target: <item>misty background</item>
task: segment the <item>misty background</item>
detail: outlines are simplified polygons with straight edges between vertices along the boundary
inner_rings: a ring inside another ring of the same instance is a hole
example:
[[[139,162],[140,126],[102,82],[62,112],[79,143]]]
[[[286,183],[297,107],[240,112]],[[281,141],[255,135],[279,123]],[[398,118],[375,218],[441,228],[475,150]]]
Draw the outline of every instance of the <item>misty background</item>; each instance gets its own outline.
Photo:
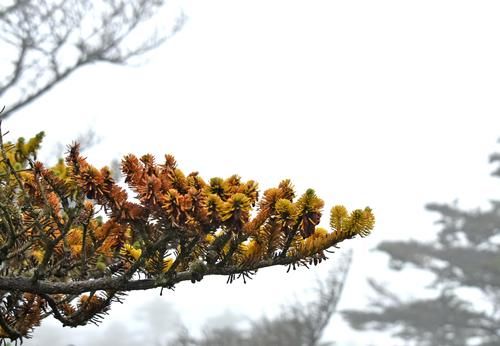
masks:
[[[371,292],[365,278],[374,276],[408,297],[417,296],[424,287],[414,283],[429,278],[417,270],[393,274],[388,269],[388,256],[371,250],[383,240],[431,239],[437,233],[436,216],[423,209],[428,202],[448,203],[457,200],[462,208],[488,207],[488,201],[500,196],[498,183],[489,176],[492,170],[487,156],[498,149],[500,101],[500,48],[498,42],[500,5],[494,1],[375,1],[171,1],[165,11],[167,29],[179,14],[187,17],[182,29],[160,46],[128,66],[97,64],[84,67],[35,102],[7,119],[3,126],[15,137],[32,135],[41,130],[47,131],[40,159],[54,163],[60,149],[91,129],[97,140],[85,153],[94,166],[106,165],[128,153],[174,154],[182,170],[199,172],[204,177],[237,175],[260,182],[260,192],[277,184],[283,178],[290,178],[300,193],[311,186],[326,203],[325,210],[338,203],[350,208],[372,207],[377,219],[374,232],[368,238],[351,240],[341,251],[353,249],[354,257],[338,309],[363,309],[368,303]],[[299,299],[314,299],[315,278],[324,278],[339,254],[332,254],[329,261],[316,267],[285,273],[286,267],[261,270],[251,282],[225,285],[226,278],[209,277],[196,284],[181,282],[174,291],[149,291],[130,294],[123,305],[114,305],[108,318],[98,327],[65,328],[47,319],[25,345],[104,345],[112,342],[122,345],[163,345],[185,327],[196,337],[207,327],[240,324],[266,316],[276,316],[281,306]],[[395,341],[386,333],[352,331],[339,315],[333,316],[323,338],[343,346],[382,345]]]

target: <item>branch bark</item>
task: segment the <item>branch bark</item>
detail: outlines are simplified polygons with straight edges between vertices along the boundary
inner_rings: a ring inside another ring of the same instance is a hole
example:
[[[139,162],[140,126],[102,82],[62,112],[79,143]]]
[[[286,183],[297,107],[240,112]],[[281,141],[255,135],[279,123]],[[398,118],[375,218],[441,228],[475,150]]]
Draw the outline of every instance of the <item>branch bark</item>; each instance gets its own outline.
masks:
[[[188,270],[177,273],[163,282],[155,279],[147,279],[125,280],[121,277],[101,278],[70,282],[54,282],[46,280],[39,280],[34,282],[29,278],[15,277],[0,277],[0,290],[27,292],[37,294],[79,294],[92,291],[104,291],[108,290],[123,291],[128,291],[145,290],[163,287],[173,287],[176,283],[192,279],[192,272]],[[224,276],[241,274],[249,270],[238,266],[227,266],[225,267],[218,267],[208,268],[205,275],[222,275]],[[296,257],[287,257],[283,258],[279,258],[264,260],[253,266],[253,270],[279,265],[288,265],[300,260]]]

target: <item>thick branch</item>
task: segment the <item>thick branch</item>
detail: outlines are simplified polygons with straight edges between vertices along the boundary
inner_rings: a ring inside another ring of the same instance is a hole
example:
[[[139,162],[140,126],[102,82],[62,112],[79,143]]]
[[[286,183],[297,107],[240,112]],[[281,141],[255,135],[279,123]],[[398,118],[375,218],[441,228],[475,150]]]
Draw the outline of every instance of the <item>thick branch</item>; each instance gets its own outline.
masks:
[[[159,282],[154,279],[148,279],[124,281],[122,277],[103,278],[99,279],[91,280],[68,282],[54,282],[43,280],[34,282],[29,278],[22,278],[0,277],[0,290],[18,291],[39,294],[80,294],[85,292],[102,290],[125,291],[144,290],[161,287],[170,287],[179,282],[191,280],[193,274],[189,271],[178,272],[174,277],[169,278],[165,281]],[[250,268],[242,268],[238,266],[230,266],[209,268],[205,275],[226,275],[239,274],[251,270],[278,265],[288,265],[297,261],[298,257],[286,257],[263,260]]]

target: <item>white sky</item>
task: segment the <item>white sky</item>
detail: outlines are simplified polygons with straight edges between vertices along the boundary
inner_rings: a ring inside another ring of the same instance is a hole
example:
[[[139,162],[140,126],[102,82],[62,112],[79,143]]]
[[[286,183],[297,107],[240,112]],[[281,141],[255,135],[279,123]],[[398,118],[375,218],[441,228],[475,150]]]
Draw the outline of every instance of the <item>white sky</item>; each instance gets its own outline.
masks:
[[[162,158],[164,153],[173,153],[185,171],[197,170],[205,177],[239,174],[245,179],[258,180],[262,190],[276,185],[283,178],[291,178],[300,193],[312,186],[328,205],[343,203],[349,208],[373,207],[378,222],[371,237],[349,241],[355,252],[355,262],[341,303],[342,307],[362,307],[367,295],[366,277],[380,275],[386,269],[384,258],[369,251],[381,240],[431,237],[435,216],[424,211],[424,203],[460,201],[465,207],[474,207],[500,195],[497,182],[489,177],[488,155],[499,148],[495,142],[500,135],[500,1],[353,1],[179,1],[189,19],[182,31],[148,57],[148,61],[138,67],[94,66],[81,70],[36,103],[10,118],[4,126],[16,137],[46,130],[49,149],[59,142],[68,143],[91,126],[104,140],[88,152],[89,160],[101,166],[126,153],[152,153]],[[172,304],[188,327],[197,328],[206,320],[228,309],[252,317],[276,311],[277,307],[312,286],[315,273],[326,274],[328,265],[287,275],[284,268],[262,271],[248,284],[224,285],[225,279],[206,279],[196,285],[179,285],[175,293],[166,293],[160,300]],[[111,318],[94,333],[102,336],[116,321],[133,322],[134,307],[157,297],[157,291],[131,295],[125,306],[116,306]],[[369,339],[334,322],[326,335],[346,346],[368,345]],[[58,328],[46,333],[68,333],[63,344],[94,329],[70,330]],[[43,344],[43,331],[29,345]]]

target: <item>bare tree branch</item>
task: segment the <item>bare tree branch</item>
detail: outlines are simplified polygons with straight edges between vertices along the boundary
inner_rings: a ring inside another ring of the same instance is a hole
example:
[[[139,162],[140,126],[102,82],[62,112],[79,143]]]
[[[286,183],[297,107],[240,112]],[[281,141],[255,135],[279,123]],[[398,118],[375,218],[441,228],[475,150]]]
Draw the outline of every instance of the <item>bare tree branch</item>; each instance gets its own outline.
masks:
[[[87,65],[102,62],[117,64],[126,64],[132,59],[140,56],[156,48],[183,27],[186,17],[181,14],[170,29],[162,29],[160,34],[151,22],[165,4],[165,0],[101,0],[97,1],[83,0],[19,0],[8,6],[0,8],[0,47],[8,62],[1,63],[7,68],[4,75],[0,75],[0,95],[8,106],[1,117],[6,118],[39,98],[68,77],[75,71]]]

